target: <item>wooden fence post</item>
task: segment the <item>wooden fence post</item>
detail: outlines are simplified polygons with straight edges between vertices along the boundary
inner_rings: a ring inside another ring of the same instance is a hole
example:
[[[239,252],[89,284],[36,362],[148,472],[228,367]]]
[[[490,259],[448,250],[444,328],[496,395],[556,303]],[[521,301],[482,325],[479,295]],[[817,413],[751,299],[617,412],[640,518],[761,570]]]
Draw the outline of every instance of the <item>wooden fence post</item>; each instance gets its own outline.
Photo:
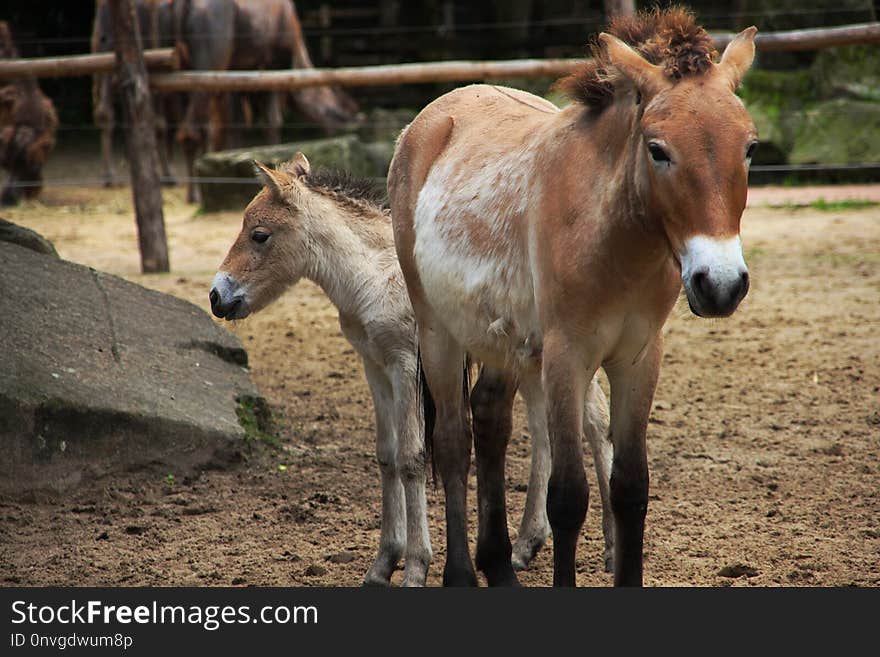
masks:
[[[108,0],[116,50],[118,81],[129,126],[127,143],[142,269],[142,273],[169,272],[169,263],[160,185],[154,115],[137,18],[132,0]]]

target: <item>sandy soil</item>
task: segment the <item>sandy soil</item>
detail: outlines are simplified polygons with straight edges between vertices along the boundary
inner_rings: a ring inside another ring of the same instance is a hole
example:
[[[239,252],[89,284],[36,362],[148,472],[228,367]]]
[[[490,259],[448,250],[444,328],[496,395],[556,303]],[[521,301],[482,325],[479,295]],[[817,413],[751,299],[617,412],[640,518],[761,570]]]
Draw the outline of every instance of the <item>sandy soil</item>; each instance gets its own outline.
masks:
[[[645,544],[645,584],[671,586],[880,585],[880,226],[880,208],[833,211],[753,206],[745,212],[743,234],[753,282],[750,294],[734,317],[724,321],[698,320],[680,302],[667,323],[665,356],[649,430],[651,493]],[[257,444],[241,466],[188,479],[139,474],[116,475],[62,499],[27,503],[0,501],[0,581],[8,585],[358,585],[373,557],[379,534],[379,477],[373,453],[372,408],[357,356],[340,335],[334,310],[316,287],[303,282],[265,312],[229,327],[249,350],[255,381],[279,413],[281,450]],[[141,276],[129,191],[71,187],[48,189],[41,200],[1,214],[52,238],[62,256],[187,299],[206,309],[209,281],[239,228],[239,214],[200,215],[183,202],[180,188],[164,192],[173,274]],[[610,577],[602,571],[600,514],[594,473],[589,472],[593,496],[578,555],[578,584],[609,585]],[[517,527],[525,498],[529,448],[522,406],[519,402],[508,468],[511,532]],[[438,585],[444,557],[442,494],[429,489],[429,513],[435,557],[429,582]],[[550,585],[552,556],[546,547],[521,579],[527,585]]]

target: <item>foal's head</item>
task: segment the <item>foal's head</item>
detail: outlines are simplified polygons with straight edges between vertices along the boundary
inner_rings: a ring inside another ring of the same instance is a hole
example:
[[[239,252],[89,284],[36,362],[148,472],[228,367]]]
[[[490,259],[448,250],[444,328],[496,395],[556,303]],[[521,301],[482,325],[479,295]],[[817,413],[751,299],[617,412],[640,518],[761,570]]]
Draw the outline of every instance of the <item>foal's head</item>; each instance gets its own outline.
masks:
[[[725,316],[733,313],[748,291],[749,281],[739,239],[741,216],[746,204],[748,167],[757,143],[757,129],[734,91],[753,62],[755,27],[748,28],[734,38],[716,64],[712,39],[688,11],[676,8],[615,20],[600,40],[593,60],[560,84],[574,99],[602,112],[613,103],[621,108],[631,103],[636,109],[637,125],[629,137],[636,154],[635,174],[648,217],[660,223],[681,270],[684,287],[693,313],[702,316]]]
[[[310,246],[310,223],[314,221],[320,203],[303,182],[310,171],[309,162],[302,153],[297,153],[292,160],[273,171],[260,163],[256,163],[259,176],[265,186],[250,203],[244,213],[242,229],[215,276],[210,294],[211,307],[214,314],[228,320],[241,319],[263,308],[281,295],[287,287],[297,282],[307,271]]]

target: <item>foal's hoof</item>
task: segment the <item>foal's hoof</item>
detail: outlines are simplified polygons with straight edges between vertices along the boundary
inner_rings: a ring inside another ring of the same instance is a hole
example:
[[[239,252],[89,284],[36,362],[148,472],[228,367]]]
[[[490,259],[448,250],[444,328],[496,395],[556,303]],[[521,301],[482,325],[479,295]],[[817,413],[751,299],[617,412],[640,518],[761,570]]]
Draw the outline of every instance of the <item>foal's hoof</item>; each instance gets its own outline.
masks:
[[[415,577],[405,576],[403,580],[401,581],[399,586],[402,588],[422,588],[425,586],[426,578],[422,577]]]
[[[517,540],[512,549],[511,562],[513,569],[519,571],[527,569],[529,565],[536,555],[544,545],[544,540],[535,538],[521,541]]]
[[[363,586],[368,587],[390,587],[390,577],[383,577],[383,575],[371,569],[366,574],[363,582]]]
[[[606,573],[614,573],[613,554],[613,550],[606,550],[604,557],[604,569]]]

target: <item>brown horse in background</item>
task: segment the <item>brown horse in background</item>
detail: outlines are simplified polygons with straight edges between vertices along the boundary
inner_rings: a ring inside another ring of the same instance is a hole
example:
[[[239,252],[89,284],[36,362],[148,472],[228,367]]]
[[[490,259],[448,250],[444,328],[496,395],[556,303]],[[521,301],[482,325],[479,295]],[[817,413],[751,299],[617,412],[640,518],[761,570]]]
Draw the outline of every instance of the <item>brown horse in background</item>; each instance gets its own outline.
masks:
[[[302,33],[301,25],[292,0],[174,0],[175,34],[184,54],[186,67],[193,70],[239,70],[313,67]],[[228,96],[198,92],[190,94],[184,117],[176,136],[183,149],[189,178],[194,178],[194,163],[199,154],[205,150],[216,151],[225,147],[225,127],[229,118]],[[329,134],[358,119],[358,106],[342,89],[331,87],[312,87],[291,92],[295,107],[306,119],[320,126]],[[279,92],[267,92],[268,142],[277,143],[280,139],[284,95]],[[188,186],[188,201],[198,201],[198,189],[191,181]]]
[[[472,438],[463,386],[463,364],[469,354],[516,378],[529,409],[543,421],[546,431],[533,432],[534,450],[550,449],[547,510],[554,540],[554,585],[575,585],[575,552],[589,502],[581,442],[585,396],[599,367],[607,373],[611,389],[610,503],[614,524],[614,580],[616,585],[641,585],[643,536],[648,498],[646,430],[662,354],[662,328],[683,286],[693,313],[703,317],[730,316],[747,293],[749,281],[739,239],[740,219],[746,203],[748,168],[758,135],[735,89],[753,62],[755,27],[738,34],[717,63],[711,37],[685,9],[672,9],[616,19],[599,39],[594,58],[561,85],[574,102],[561,110],[541,98],[514,89],[484,85],[466,86],[440,97],[424,109],[400,136],[388,178],[396,247],[418,326],[423,371],[437,408],[433,450],[446,494],[447,550],[444,584],[476,584],[468,547],[466,512],[467,481]],[[479,525],[476,560],[491,584],[515,584],[504,504],[504,461],[510,425],[474,435],[477,462]]]
[[[35,76],[14,80],[0,87],[0,166],[7,170],[8,177],[0,196],[0,205],[16,205],[21,197],[32,198],[39,194],[42,188],[42,170],[55,143],[55,136],[58,125],[58,119],[53,103],[41,90]],[[10,59],[19,57],[8,24],[4,21],[0,21],[0,59]]]

